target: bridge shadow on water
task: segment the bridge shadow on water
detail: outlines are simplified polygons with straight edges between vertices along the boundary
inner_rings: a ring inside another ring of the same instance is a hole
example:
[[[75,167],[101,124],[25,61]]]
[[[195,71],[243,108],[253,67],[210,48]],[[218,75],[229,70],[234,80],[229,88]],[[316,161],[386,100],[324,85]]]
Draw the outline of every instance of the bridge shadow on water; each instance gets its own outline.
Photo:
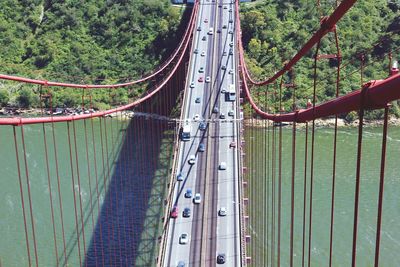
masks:
[[[162,227],[163,203],[167,180],[170,172],[170,163],[175,133],[174,131],[175,125],[169,126],[168,122],[140,117],[133,117],[126,129],[120,129],[126,133],[116,160],[113,173],[109,181],[102,207],[86,253],[84,266],[151,266],[155,264],[158,250],[158,239],[159,231]]]

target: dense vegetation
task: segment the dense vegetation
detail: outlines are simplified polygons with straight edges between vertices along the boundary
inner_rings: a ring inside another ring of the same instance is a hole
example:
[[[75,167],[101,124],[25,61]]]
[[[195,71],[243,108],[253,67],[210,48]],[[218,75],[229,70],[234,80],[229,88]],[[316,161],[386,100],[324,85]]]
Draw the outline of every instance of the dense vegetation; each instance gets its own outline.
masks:
[[[253,76],[260,79],[270,77],[274,72],[282,67],[283,63],[293,56],[319,27],[320,15],[326,16],[331,14],[335,6],[335,1],[321,1],[320,9],[316,7],[316,1],[310,0],[266,0],[257,2],[257,4],[243,4],[241,8],[242,34],[247,56],[247,62]],[[399,1],[375,0],[358,1],[337,25],[340,45],[343,60],[341,65],[348,64],[342,71],[342,77],[340,94],[345,94],[360,87],[360,63],[359,56],[361,52],[365,50],[365,63],[364,82],[374,79],[382,79],[388,76],[388,52],[397,48],[397,52],[393,54],[394,59],[400,59],[400,40],[399,36],[400,22],[400,5]],[[305,57],[294,68],[293,74],[284,76],[285,83],[296,83],[297,106],[305,108],[306,100],[312,98],[313,86],[313,60],[315,49]],[[335,84],[337,59],[323,59],[318,61],[318,76],[317,101],[322,102],[335,96],[336,92]],[[319,54],[332,54],[336,53],[335,41],[333,33],[329,33],[321,43]],[[292,89],[284,89],[283,94],[284,110],[292,110]],[[368,115],[373,118],[380,116],[381,112],[372,112]],[[395,103],[393,110],[396,115],[400,114],[397,103]]]
[[[77,1],[73,0],[59,1],[37,0],[22,1],[12,0],[2,0],[0,12],[0,73],[67,82],[86,83],[112,83],[132,79],[150,71],[166,57],[171,53],[180,38],[178,28],[180,24],[183,9],[172,6],[169,0],[95,0]],[[38,105],[38,98],[28,86],[18,85],[2,81],[0,92],[0,105],[12,104],[25,107]],[[56,91],[55,105],[75,106],[80,100],[80,92],[73,92],[61,89]],[[108,93],[105,91],[95,94],[95,104],[101,108],[105,108],[109,103]],[[116,101],[122,103],[128,101],[126,90],[122,90],[117,93]]]

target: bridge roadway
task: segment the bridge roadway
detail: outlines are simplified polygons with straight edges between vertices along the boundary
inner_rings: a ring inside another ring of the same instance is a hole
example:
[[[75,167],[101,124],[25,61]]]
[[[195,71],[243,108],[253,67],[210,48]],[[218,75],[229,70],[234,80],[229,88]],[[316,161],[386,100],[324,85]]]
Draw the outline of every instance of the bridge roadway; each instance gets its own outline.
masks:
[[[176,181],[173,197],[173,202],[178,208],[178,218],[170,218],[167,236],[167,243],[164,261],[164,266],[177,266],[180,261],[184,262],[186,266],[216,266],[218,253],[223,253],[226,257],[225,266],[241,266],[238,188],[239,174],[239,151],[237,147],[231,147],[231,143],[238,144],[238,118],[240,118],[239,101],[226,101],[223,89],[227,91],[232,87],[237,90],[236,78],[237,70],[235,30],[235,6],[234,1],[228,0],[201,0],[193,41],[191,61],[187,78],[183,109],[183,118],[191,124],[191,141],[181,142],[176,173],[183,175],[184,181]],[[200,204],[193,204],[193,198],[185,198],[186,189],[192,189],[193,195],[200,192],[202,199]],[[207,130],[203,131],[199,129],[199,121],[193,121],[196,114],[203,120],[207,122]],[[187,233],[190,241],[186,244],[179,244],[180,235]],[[182,213],[185,207],[190,208],[191,214],[189,218],[183,218]],[[224,206],[227,211],[227,216],[218,216],[218,210]],[[192,165],[188,164],[188,160],[191,155],[195,155],[197,161]],[[205,144],[206,151],[199,153],[198,148],[200,143]],[[226,162],[226,170],[218,170],[220,162]],[[219,113],[213,113],[214,106],[219,108]],[[206,82],[207,75],[211,78],[210,83]],[[211,26],[214,34],[208,34]],[[221,113],[225,114],[225,119],[220,118]],[[196,98],[200,98],[200,103],[195,103]],[[229,111],[233,111],[233,115],[228,115]],[[189,87],[193,81],[194,88]],[[199,71],[202,66],[205,72]],[[201,76],[204,82],[198,81]],[[235,99],[238,100],[238,92]]]

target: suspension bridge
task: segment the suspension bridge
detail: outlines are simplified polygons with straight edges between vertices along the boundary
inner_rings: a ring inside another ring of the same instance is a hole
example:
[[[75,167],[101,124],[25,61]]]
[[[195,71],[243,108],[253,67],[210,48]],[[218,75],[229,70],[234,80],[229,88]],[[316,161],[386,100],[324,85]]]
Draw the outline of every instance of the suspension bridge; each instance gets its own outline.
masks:
[[[367,51],[360,58],[360,88],[348,94],[340,94],[346,62],[341,53],[337,24],[355,4],[355,0],[341,0],[330,15],[322,18],[318,28],[293,57],[270,77],[262,81],[255,81],[247,67],[241,34],[238,0],[199,0],[191,8],[191,15],[181,39],[172,55],[151,73],[132,81],[115,84],[76,84],[33,79],[1,74],[0,79],[6,84],[22,84],[40,94],[40,115],[32,117],[20,116],[0,117],[2,178],[4,208],[0,227],[5,244],[1,244],[0,266],[219,266],[318,266],[365,265],[365,257],[371,266],[393,266],[400,261],[396,252],[399,248],[398,241],[388,239],[400,238],[389,213],[397,210],[385,210],[385,203],[395,202],[397,196],[385,183],[385,176],[395,177],[398,165],[387,167],[388,148],[389,128],[390,103],[400,99],[400,74],[391,57],[398,51],[387,52],[387,76],[374,81],[363,81]],[[358,131],[353,139],[354,161],[345,160],[353,171],[347,175],[353,188],[344,197],[352,207],[339,214],[342,203],[336,197],[342,172],[340,137],[343,133],[338,128],[339,116],[353,111],[359,112]],[[295,81],[287,77],[296,70],[296,62],[313,53],[313,92],[303,108],[297,104]],[[108,91],[111,99],[116,88],[123,88],[130,92],[146,89],[127,104],[103,111],[93,111],[92,99],[97,90]],[[336,95],[328,101],[318,102],[316,90],[318,86],[317,67],[326,58],[336,59],[335,72],[328,74],[335,77]],[[379,145],[374,148],[375,162],[367,161],[365,136],[371,133],[364,128],[364,114],[370,110],[383,110],[384,118],[379,130]],[[53,97],[60,87],[81,93],[82,106],[75,113],[55,112]],[[317,140],[316,119],[333,118],[334,125],[329,133],[328,148]],[[363,176],[369,165],[377,167],[373,194],[365,197]],[[365,202],[374,213],[367,252],[361,243],[365,228]],[[328,55],[320,53],[320,43],[328,36],[333,36],[335,50]],[[282,106],[283,93],[289,91],[293,99],[292,110],[285,111]],[[322,170],[317,168],[322,149],[330,164]],[[325,197],[329,205],[322,211],[317,204]],[[388,252],[381,249],[382,241],[392,245]],[[391,179],[391,187],[398,188],[398,180]],[[255,141],[255,135],[260,135],[262,146]],[[321,234],[322,221],[327,230]],[[249,105],[252,110],[244,110],[243,105]]]

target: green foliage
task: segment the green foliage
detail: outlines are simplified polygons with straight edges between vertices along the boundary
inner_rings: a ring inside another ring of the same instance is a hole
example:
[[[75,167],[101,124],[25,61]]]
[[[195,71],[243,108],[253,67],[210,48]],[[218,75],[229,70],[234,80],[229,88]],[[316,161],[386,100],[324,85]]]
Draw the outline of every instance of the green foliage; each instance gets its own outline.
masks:
[[[7,90],[3,89],[1,89],[0,92],[0,106],[3,107],[7,105],[10,99],[9,96],[9,92]]]
[[[326,16],[331,14],[335,7],[335,1],[321,1],[320,10],[316,6],[316,1],[304,0],[291,1],[287,0],[266,0],[254,5],[243,4],[241,10],[242,36],[246,52],[246,61],[251,73],[256,79],[263,80],[271,76],[285,64],[306,42],[320,26],[320,15]],[[378,0],[364,0],[356,3],[337,25],[340,46],[342,57],[342,65],[347,63],[346,68],[342,68],[339,96],[360,88],[360,62],[358,54],[362,51],[366,51],[364,74],[363,81],[387,78],[389,62],[387,52],[397,49],[397,55],[393,55],[395,59],[399,60],[400,37],[398,33],[400,29],[400,9],[396,1]],[[312,99],[313,92],[314,56],[316,47],[293,67],[293,74],[283,76],[283,83],[296,83],[296,96],[299,108],[304,108],[307,99]],[[317,85],[316,90],[318,103],[334,98],[336,94],[336,68],[338,63],[336,59],[320,59],[317,64]],[[329,33],[321,42],[319,54],[336,54],[335,40],[333,33]],[[292,110],[292,89],[283,88],[283,105],[286,111]],[[380,117],[382,112],[370,113],[373,118]],[[380,43],[375,48],[371,50],[375,43]],[[272,99],[270,105],[275,103]]]
[[[179,27],[182,13],[180,8],[173,7],[169,0],[131,0],[117,1],[97,0],[77,1],[73,0],[59,1],[49,1],[33,0],[29,1],[3,0],[0,11],[0,56],[2,63],[0,67],[0,73],[65,82],[103,84],[112,81],[113,83],[135,78],[149,72],[172,52],[180,38]],[[57,89],[58,98],[54,104],[70,106],[79,105],[81,100],[70,94],[71,89]],[[128,90],[126,89],[111,100],[116,103],[127,103]],[[96,106],[101,107],[107,106],[109,100],[108,91],[104,91],[105,96],[96,98]]]
[[[20,108],[29,108],[37,104],[39,100],[37,96],[37,95],[34,94],[33,91],[28,88],[22,88],[18,93],[17,101]]]

